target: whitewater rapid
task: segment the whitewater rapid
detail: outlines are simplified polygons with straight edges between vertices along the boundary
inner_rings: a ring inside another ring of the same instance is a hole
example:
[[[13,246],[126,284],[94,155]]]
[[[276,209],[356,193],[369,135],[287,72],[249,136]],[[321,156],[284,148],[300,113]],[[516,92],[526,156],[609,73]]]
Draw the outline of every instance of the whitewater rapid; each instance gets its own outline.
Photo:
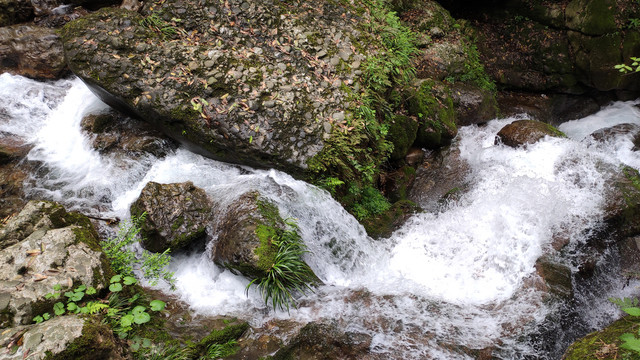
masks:
[[[640,124],[640,113],[633,102],[616,103],[587,118],[565,123],[560,127],[570,138],[548,138],[526,148],[515,149],[494,144],[495,133],[515,118],[493,120],[485,126],[462,127],[454,143],[468,167],[466,192],[439,212],[416,214],[388,239],[372,240],[360,225],[327,192],[274,170],[258,170],[212,161],[181,148],[163,158],[116,159],[90,149],[90,136],[80,131],[80,121],[84,115],[108,110],[78,79],[42,83],[3,73],[0,77],[0,131],[33,144],[27,159],[41,165],[25,186],[28,196],[59,201],[71,209],[113,217],[128,218],[128,209],[148,181],[164,183],[191,181],[223,206],[246,191],[257,190],[277,204],[283,216],[296,219],[310,252],[306,260],[325,285],[300,299],[300,306],[289,313],[269,310],[255,290],[244,292],[248,281],[214,265],[203,252],[175,256],[170,267],[176,272],[177,288],[173,293],[201,314],[238,316],[258,327],[276,318],[303,321],[337,321],[345,330],[368,333],[373,337],[372,351],[412,358],[465,358],[464,354],[451,352],[447,345],[454,344],[477,350],[494,345],[503,358],[517,358],[535,354],[536,349],[521,339],[556,310],[556,304],[545,300],[544,293],[530,285],[538,258],[551,252],[554,235],[561,232],[573,245],[585,242],[585,230],[599,226],[609,173],[601,171],[603,165],[640,167],[640,156],[632,150],[631,139],[623,136],[607,143],[594,142],[587,136],[595,130],[621,123]],[[614,308],[601,301],[596,311],[606,314],[595,327],[616,315]],[[621,286],[612,286],[602,297],[626,295]],[[166,285],[159,288],[171,293]]]

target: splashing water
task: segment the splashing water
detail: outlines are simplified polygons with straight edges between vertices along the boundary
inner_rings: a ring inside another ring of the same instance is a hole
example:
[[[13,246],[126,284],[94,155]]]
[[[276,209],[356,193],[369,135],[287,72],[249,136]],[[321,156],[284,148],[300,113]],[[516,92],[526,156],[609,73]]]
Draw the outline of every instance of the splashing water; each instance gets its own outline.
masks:
[[[163,183],[192,181],[223,207],[245,191],[258,190],[277,204],[283,216],[295,218],[310,252],[306,260],[324,283],[315,293],[301,298],[299,308],[287,313],[267,309],[256,290],[244,293],[248,281],[214,265],[205,253],[176,255],[171,265],[177,276],[176,295],[200,313],[235,315],[259,326],[273,319],[291,319],[302,322],[334,319],[346,330],[371,334],[373,351],[403,358],[466,358],[462,352],[451,351],[452,346],[476,349],[493,346],[503,358],[520,358],[538,353],[520,338],[556,310],[553,302],[544,301],[545,295],[528,282],[535,277],[536,260],[550,251],[554,235],[561,233],[576,245],[585,241],[585,229],[596,228],[601,218],[608,174],[600,170],[603,163],[616,168],[621,163],[640,167],[640,156],[632,152],[629,138],[599,144],[584,138],[595,130],[622,122],[640,124],[640,113],[631,102],[615,104],[597,114],[562,125],[570,139],[549,138],[528,147],[516,149],[493,145],[496,132],[514,119],[495,120],[482,127],[472,126],[461,128],[455,144],[469,167],[467,192],[439,212],[417,214],[388,239],[372,240],[356,220],[324,191],[275,170],[257,170],[217,162],[180,149],[162,159],[148,157],[140,161],[117,161],[90,149],[87,136],[80,131],[80,121],[83,115],[108,109],[78,79],[41,83],[2,73],[0,77],[0,132],[18,136],[35,145],[27,158],[42,165],[27,187],[28,195],[60,201],[70,208],[89,212],[98,209],[106,216],[128,217],[128,208],[149,180]]]

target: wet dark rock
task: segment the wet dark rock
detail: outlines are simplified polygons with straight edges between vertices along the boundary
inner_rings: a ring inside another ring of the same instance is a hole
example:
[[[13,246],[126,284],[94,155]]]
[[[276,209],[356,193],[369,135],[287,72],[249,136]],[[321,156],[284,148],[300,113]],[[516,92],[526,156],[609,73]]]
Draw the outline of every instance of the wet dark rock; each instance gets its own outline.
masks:
[[[543,279],[544,285],[542,290],[559,297],[567,299],[571,299],[573,296],[573,286],[572,271],[569,265],[557,261],[551,256],[543,256],[537,260],[535,265],[537,274]]]
[[[15,136],[0,133],[0,223],[9,216],[20,211],[27,201],[23,189],[24,182],[28,176],[30,165],[26,162],[22,161],[32,147]]]
[[[182,183],[162,184],[154,182],[147,183],[143,189],[139,197],[131,206],[131,215],[140,216],[144,211],[148,215],[142,229],[143,240],[142,244],[145,249],[154,252],[163,252],[168,249],[174,251],[184,248],[197,241],[204,239],[206,232],[206,226],[210,220],[213,203],[207,196],[204,190],[195,186],[190,181]]]
[[[0,133],[0,166],[4,165],[9,163],[16,162],[25,157],[31,148],[32,147],[20,139],[9,135],[5,136]]]
[[[352,332],[344,332],[337,324],[333,323],[328,324],[312,322],[303,327],[298,334],[291,340],[287,346],[277,352],[273,357],[274,360],[295,359],[372,359],[376,358],[369,350],[372,339],[370,335]]]
[[[600,129],[590,134],[591,138],[597,141],[602,142],[606,142],[612,139],[617,138],[621,136],[626,136],[632,139],[640,132],[640,125],[626,123],[628,124],[619,124],[611,127]]]
[[[4,315],[2,327],[10,327],[14,325],[31,323],[34,316],[51,310],[55,299],[46,299],[45,294],[50,293],[55,284],[61,284],[65,290],[76,284],[83,284],[94,287],[99,291],[105,288],[106,281],[112,276],[112,271],[100,247],[98,236],[88,218],[76,213],[68,213],[60,204],[43,201],[30,201],[18,215],[10,219],[0,230],[0,309]]]
[[[394,171],[381,174],[380,181],[383,192],[388,199],[392,202],[403,200],[408,198],[409,189],[412,188],[416,175],[416,169],[412,166],[405,166]],[[420,159],[421,164],[424,157],[422,149],[420,151],[421,156]]]
[[[417,169],[414,182],[409,191],[408,199],[414,202],[427,211],[436,211],[441,208],[442,204],[454,199],[462,193],[466,188],[466,177],[470,169],[466,161],[460,157],[460,150],[456,147],[452,146],[438,151],[432,151],[427,153],[423,162]]]
[[[604,220],[608,230],[614,236],[619,239],[635,236],[640,234],[640,202],[640,175],[636,169],[624,166],[622,169],[611,169],[613,176],[605,197],[606,202],[604,205]]]
[[[564,134],[549,124],[534,120],[517,120],[503,127],[496,136],[496,144],[503,144],[512,147],[524,146],[529,144],[533,144],[547,136],[556,137],[566,137]]]
[[[474,124],[483,123],[496,117],[498,108],[494,92],[472,85],[459,82],[451,85],[451,93],[453,100],[454,107],[456,115],[456,125],[463,126]]]
[[[633,237],[628,237],[618,242],[618,247],[620,255],[620,266],[623,275],[629,278],[636,277],[640,272],[640,236],[635,236]]]
[[[177,148],[177,144],[172,140],[145,122],[130,118],[123,114],[113,110],[106,113],[89,115],[82,119],[81,125],[84,130],[94,135],[92,140],[92,144],[95,149],[103,153],[115,154],[119,156],[125,153],[129,156],[140,157],[147,154],[150,154],[156,157],[163,157]]]
[[[503,91],[498,93],[498,99],[499,107],[503,116],[514,116],[520,114],[526,113],[530,118],[555,125],[571,120],[582,118],[595,113],[600,110],[600,101],[588,96],[582,96],[562,94],[539,94],[527,92],[521,92]]]
[[[38,79],[58,79],[68,71],[64,59],[62,43],[55,30],[31,25],[16,25],[0,28],[0,72],[8,72]]]
[[[3,27],[27,21],[33,17],[33,8],[29,0],[0,0],[0,27]]]

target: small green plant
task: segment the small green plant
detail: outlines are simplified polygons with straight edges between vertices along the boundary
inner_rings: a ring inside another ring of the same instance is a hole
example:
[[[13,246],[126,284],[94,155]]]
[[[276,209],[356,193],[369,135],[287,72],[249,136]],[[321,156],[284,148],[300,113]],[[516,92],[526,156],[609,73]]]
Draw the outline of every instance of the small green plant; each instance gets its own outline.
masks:
[[[181,22],[183,20],[176,18],[172,18],[170,23],[166,21],[157,13],[153,13],[143,18],[143,19],[139,22],[141,26],[144,26],[160,34],[163,40],[169,39],[173,39],[179,35],[184,35],[185,31],[177,27],[177,23]]]
[[[348,191],[357,198],[357,202],[352,205],[351,211],[358,220],[363,220],[383,213],[391,208],[391,204],[389,202],[378,190],[373,187],[369,186],[362,188],[353,185]]]
[[[61,284],[54,285],[54,291],[45,295],[45,299],[59,299],[66,296],[66,303],[62,301],[56,302],[53,306],[54,316],[61,316],[65,314],[76,314],[101,315],[111,324],[113,329],[121,338],[125,338],[135,325],[141,325],[150,321],[151,317],[147,310],[158,312],[163,310],[166,305],[162,300],[151,300],[148,306],[136,305],[141,296],[135,295],[121,302],[117,294],[123,290],[125,286],[135,285],[138,280],[129,276],[115,275],[110,280],[109,289],[112,293],[108,300],[102,299],[94,299],[84,302],[85,296],[92,297],[97,293],[95,288],[81,285],[71,290],[63,291]],[[33,318],[34,322],[39,323],[54,317],[48,313],[44,313]]]
[[[301,257],[308,251],[299,234],[297,225],[292,220],[285,221],[289,229],[283,230],[278,228],[262,226],[256,230],[258,236],[267,241],[268,252],[275,250],[275,254],[271,254],[272,258],[272,263],[263,276],[253,279],[247,286],[247,290],[254,284],[258,286],[265,303],[271,302],[272,307],[288,311],[291,305],[295,306],[293,295],[297,291],[303,293],[314,290],[310,286],[318,281],[314,273]],[[265,252],[264,256],[268,256]]]
[[[132,216],[131,220],[121,222],[117,235],[102,242],[102,247],[111,264],[112,268],[115,272],[129,277],[133,276],[133,265],[139,265],[143,273],[144,278],[148,280],[151,285],[156,285],[158,280],[161,279],[167,281],[173,288],[175,284],[174,273],[166,270],[171,258],[169,254],[170,248],[162,253],[153,253],[143,250],[141,259],[136,257],[135,253],[129,247],[140,240],[139,235],[147,215],[146,212],[138,216]]]
[[[319,185],[323,188],[330,192],[332,195],[336,195],[337,188],[345,184],[343,181],[335,177],[329,177],[319,181]]]
[[[638,18],[630,18],[627,27],[629,29],[636,29],[640,28],[640,19]]]
[[[632,72],[640,72],[640,57],[630,57],[630,58],[632,62],[630,66],[625,64],[619,64],[614,66],[614,68],[618,70],[620,72],[626,74]]]
[[[638,307],[638,299],[623,298],[623,299],[610,298],[609,300],[613,303],[620,307],[622,311],[632,316],[636,317],[640,317],[640,307]],[[640,355],[640,339],[635,335],[640,335],[640,330],[637,334],[625,333],[619,337],[622,342],[621,348],[625,349],[630,350]]]

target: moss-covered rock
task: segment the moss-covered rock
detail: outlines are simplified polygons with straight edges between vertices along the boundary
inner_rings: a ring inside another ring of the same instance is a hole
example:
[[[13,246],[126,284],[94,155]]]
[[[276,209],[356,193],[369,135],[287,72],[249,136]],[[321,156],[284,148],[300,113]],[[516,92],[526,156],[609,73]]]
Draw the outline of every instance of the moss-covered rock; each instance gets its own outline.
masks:
[[[393,145],[393,151],[390,156],[390,159],[395,161],[403,159],[407,153],[410,147],[415,141],[418,129],[418,124],[415,119],[401,115],[394,116],[394,118],[389,127],[389,132],[387,137]]]
[[[212,250],[211,258],[218,264],[253,279],[264,277],[274,264],[278,248],[276,243],[284,231],[299,231],[295,228],[291,229],[281,216],[276,205],[256,191],[251,191],[240,196],[222,209],[217,209],[214,226],[214,235],[217,239],[216,243]]]
[[[620,336],[626,333],[637,334],[640,324],[640,317],[625,316],[611,324],[602,330],[591,333],[571,344],[563,356],[562,360],[590,360],[613,359],[634,359],[638,357],[637,353],[633,351],[621,348],[622,342]]]
[[[573,0],[565,7],[566,26],[570,29],[589,35],[596,35],[597,36],[615,32],[618,27],[616,23],[616,16],[619,11],[617,2],[614,0]]]
[[[526,146],[526,145],[535,143],[547,136],[556,137],[565,137],[567,136],[551,125],[535,120],[517,120],[505,126],[497,133],[495,143],[498,144],[503,144],[512,147]]]
[[[416,91],[414,96],[409,99],[408,109],[410,114],[417,117],[419,124],[415,145],[429,149],[435,149],[441,147],[450,143],[453,138],[457,135],[457,128],[455,122],[455,114],[452,97],[449,89],[444,84],[426,80],[421,82]]]
[[[110,359],[114,360],[125,359],[121,346],[120,341],[116,339],[108,325],[102,324],[96,319],[84,319],[78,316],[60,316],[39,324],[15,327],[4,331],[0,335],[0,341],[4,344],[9,344],[11,339],[15,340],[9,350],[3,354],[3,359],[12,360],[24,359],[27,355],[34,359],[60,360],[81,359]]]

